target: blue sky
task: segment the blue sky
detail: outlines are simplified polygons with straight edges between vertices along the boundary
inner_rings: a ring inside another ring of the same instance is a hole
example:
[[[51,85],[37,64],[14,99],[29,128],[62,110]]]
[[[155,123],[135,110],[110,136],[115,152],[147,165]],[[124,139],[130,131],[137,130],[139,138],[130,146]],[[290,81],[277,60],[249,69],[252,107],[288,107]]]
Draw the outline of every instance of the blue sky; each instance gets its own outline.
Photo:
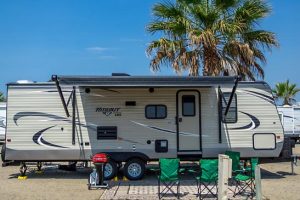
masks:
[[[149,68],[149,60],[144,52],[148,42],[155,37],[145,32],[145,26],[152,19],[151,8],[159,0],[112,0],[108,1],[96,0],[85,1],[81,0],[0,0],[0,91],[6,91],[6,83],[21,80],[48,81],[52,74],[69,75],[109,75],[113,72],[124,72],[134,75],[153,75]],[[291,1],[274,0],[269,1],[273,8],[273,13],[261,23],[262,28],[275,32],[281,45],[279,49],[274,49],[272,54],[267,53],[268,62],[265,68],[266,76],[265,80],[272,86],[277,82],[289,79],[300,86],[300,73],[298,61],[300,57],[300,17],[298,13],[300,9],[300,1]],[[173,70],[165,68],[157,75],[174,75]]]

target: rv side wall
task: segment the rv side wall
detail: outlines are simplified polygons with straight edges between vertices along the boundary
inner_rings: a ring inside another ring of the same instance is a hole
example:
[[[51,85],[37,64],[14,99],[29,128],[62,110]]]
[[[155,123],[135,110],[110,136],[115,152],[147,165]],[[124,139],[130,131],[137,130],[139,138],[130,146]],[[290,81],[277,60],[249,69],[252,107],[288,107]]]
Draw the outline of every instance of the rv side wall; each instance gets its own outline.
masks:
[[[202,151],[199,149],[193,152],[178,152],[177,143],[178,139],[176,118],[178,106],[177,96],[178,90],[186,90],[182,88],[154,88],[154,92],[146,88],[118,89],[104,89],[93,87],[76,87],[76,118],[75,145],[72,144],[72,116],[67,117],[56,88],[54,84],[48,83],[47,84],[15,85],[8,85],[8,106],[6,160],[13,160],[35,161],[44,160],[89,160],[91,155],[101,152],[108,152],[118,154],[122,157],[140,153],[151,159],[155,159],[163,157],[176,157],[184,153],[191,156],[214,157],[227,150],[240,151],[242,157],[277,157],[282,149],[283,132],[279,117],[269,89],[263,84],[240,84],[236,92],[237,114],[237,123],[221,123],[221,143],[219,143],[219,122],[218,91],[217,87],[211,87],[192,89],[198,91],[200,95],[200,137],[190,132],[182,130],[178,133],[182,136],[199,138],[202,145]],[[72,91],[72,87],[62,87],[63,93],[67,103]],[[222,92],[231,92],[231,86],[221,86]],[[68,110],[72,115],[72,99],[68,105]],[[150,116],[155,116],[156,120],[145,116],[147,111]],[[191,150],[199,148],[191,146]],[[163,112],[166,107],[166,117]],[[262,140],[269,143],[265,145]]]
[[[1,103],[0,104],[0,143],[3,143],[5,139],[5,135],[6,123],[6,104],[7,103],[3,102]]]

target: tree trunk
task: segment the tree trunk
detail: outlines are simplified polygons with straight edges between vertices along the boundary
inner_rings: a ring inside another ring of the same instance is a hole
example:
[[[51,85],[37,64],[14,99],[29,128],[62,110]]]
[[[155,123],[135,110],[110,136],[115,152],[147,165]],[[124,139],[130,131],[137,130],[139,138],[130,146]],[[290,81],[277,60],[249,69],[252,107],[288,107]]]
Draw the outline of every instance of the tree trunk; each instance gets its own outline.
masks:
[[[290,105],[289,99],[288,98],[284,98],[283,106],[284,105]]]
[[[210,67],[209,63],[210,57],[209,53],[209,49],[208,48],[204,48],[204,52],[203,65],[203,72],[202,72],[203,74],[201,75],[205,76],[209,76],[209,65]]]
[[[218,76],[222,70],[220,65],[219,63],[219,59],[216,53],[216,51],[213,47],[204,47],[203,65],[203,76]]]

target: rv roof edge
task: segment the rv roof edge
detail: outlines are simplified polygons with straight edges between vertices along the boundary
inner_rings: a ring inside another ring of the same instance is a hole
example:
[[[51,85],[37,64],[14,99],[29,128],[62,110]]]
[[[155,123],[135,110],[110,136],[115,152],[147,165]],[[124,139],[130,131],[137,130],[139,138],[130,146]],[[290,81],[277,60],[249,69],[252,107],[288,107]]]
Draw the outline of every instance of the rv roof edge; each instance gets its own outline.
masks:
[[[112,73],[112,76],[131,76],[129,74],[125,73]]]
[[[168,76],[55,76],[54,78],[60,82],[60,84],[69,85],[88,86],[111,87],[180,87],[187,87],[216,86],[222,84],[233,85],[236,79],[236,76],[220,77],[190,77],[184,76],[186,77]]]

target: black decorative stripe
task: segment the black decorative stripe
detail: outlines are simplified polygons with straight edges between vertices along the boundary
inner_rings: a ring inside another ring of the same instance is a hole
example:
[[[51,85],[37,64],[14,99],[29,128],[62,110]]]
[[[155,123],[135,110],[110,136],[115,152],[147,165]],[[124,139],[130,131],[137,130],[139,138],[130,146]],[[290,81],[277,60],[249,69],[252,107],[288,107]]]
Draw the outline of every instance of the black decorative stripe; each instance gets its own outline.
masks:
[[[265,94],[253,91],[248,90],[244,90],[250,92],[250,93],[254,93],[255,94],[260,95],[270,100],[270,101],[274,101],[274,98],[270,96],[265,95]]]
[[[44,91],[50,93],[59,92],[56,90],[51,90],[47,91]],[[63,90],[61,91],[64,92],[72,92],[72,89],[71,91]]]
[[[0,120],[0,128],[6,128],[6,125],[4,124],[4,120]]]
[[[242,113],[246,115],[251,118],[251,123],[250,123],[247,125],[240,127],[233,128],[229,128],[229,130],[243,130],[251,128],[254,124],[254,128],[252,129],[255,129],[259,127],[260,125],[260,121],[254,116],[248,113],[240,111]]]
[[[66,148],[68,147],[59,146],[61,145],[56,145],[46,141],[42,138],[41,139],[41,143],[42,143],[49,146],[61,148]]]
[[[109,89],[105,89],[101,88],[103,90],[116,93],[121,93],[118,91]]]
[[[258,118],[255,117],[255,116],[245,112],[239,111],[242,113],[250,117],[254,123],[255,127],[253,128],[255,129],[260,126],[260,122]]]
[[[39,137],[41,136],[43,132],[47,131],[47,130],[52,128],[55,126],[52,126],[48,127],[39,131],[38,132],[34,134],[32,139],[35,143],[40,145],[38,142]]]
[[[158,128],[159,127],[148,126],[150,128],[160,131],[171,133],[175,134],[178,132],[169,130]],[[180,132],[178,133],[181,135],[191,135],[191,134]]]
[[[284,117],[293,119],[293,117],[292,116],[284,115],[283,114]]]
[[[49,127],[48,127],[39,131],[36,133],[34,135],[32,139],[36,144],[41,145],[38,141],[39,138],[41,138],[40,142],[45,145],[54,147],[63,148],[68,148],[66,147],[65,147],[58,145],[53,144],[47,141],[42,138],[42,134],[46,131],[56,126],[51,126]]]
[[[68,119],[63,117],[51,114],[39,112],[20,112],[16,114],[15,114],[13,118],[15,124],[18,125],[17,122],[20,118],[25,117],[36,116],[43,117],[47,117],[55,120],[50,120],[52,121],[63,121],[71,123],[71,120]],[[76,125],[78,125],[82,127],[85,127],[91,129],[96,130],[96,128],[85,124],[79,123],[81,122],[76,122]]]
[[[228,129],[230,130],[239,130],[248,129],[252,127],[253,123],[251,121],[249,124],[241,127],[231,128]]]
[[[274,105],[275,105],[273,97],[271,97],[261,93],[248,90],[244,90],[247,92],[252,95],[262,99]]]
[[[177,133],[177,132],[169,130],[158,128],[159,127],[147,126],[150,128],[161,131],[171,133]]]
[[[58,120],[67,120],[66,118],[59,116],[45,113],[39,112],[20,112],[16,114],[15,114],[13,118],[15,124],[17,125],[17,121],[21,118],[24,117],[33,116],[46,117]]]

